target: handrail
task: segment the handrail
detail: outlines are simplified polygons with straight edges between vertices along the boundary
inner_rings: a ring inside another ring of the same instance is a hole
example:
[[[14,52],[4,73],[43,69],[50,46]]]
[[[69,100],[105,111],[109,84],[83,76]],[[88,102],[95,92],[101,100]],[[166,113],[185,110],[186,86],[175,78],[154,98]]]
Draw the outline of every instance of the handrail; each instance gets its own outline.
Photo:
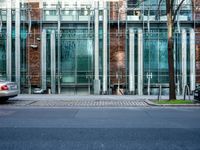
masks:
[[[188,95],[190,101],[190,92],[191,94],[190,89],[188,85],[185,85],[184,90],[184,98],[182,99],[186,100],[186,92]]]

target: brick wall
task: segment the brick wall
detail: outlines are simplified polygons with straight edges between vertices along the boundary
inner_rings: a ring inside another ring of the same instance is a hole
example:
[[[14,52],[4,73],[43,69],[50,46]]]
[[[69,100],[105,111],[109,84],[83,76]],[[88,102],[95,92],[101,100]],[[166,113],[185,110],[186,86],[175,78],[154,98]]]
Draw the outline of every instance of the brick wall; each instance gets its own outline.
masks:
[[[33,20],[31,30],[31,32],[28,36],[27,45],[27,51],[28,49],[27,55],[28,69],[28,73],[31,78],[31,85],[39,85],[40,83],[40,49],[41,51],[40,44],[40,40],[37,40],[41,38],[40,31],[40,24],[36,22],[33,21],[35,20],[39,20],[40,18],[40,16],[39,3],[29,3],[29,5],[31,8],[31,19]],[[34,45],[38,45],[37,46],[36,48],[31,47]]]
[[[122,75],[122,79],[120,83],[123,84],[125,84],[125,74],[126,76],[125,69],[125,35],[125,26],[124,24],[120,26],[120,33],[118,36],[118,29],[116,23],[115,25],[111,25],[110,34],[110,69],[111,81],[111,85],[115,85],[119,82],[118,81],[116,77],[117,72],[119,69]]]
[[[196,44],[196,83],[200,83],[200,24],[196,24],[196,28],[195,32],[196,32],[195,38],[196,42],[195,40]],[[194,12],[195,19],[196,21],[200,21],[200,1],[198,0],[194,0],[195,4],[193,5],[195,6],[193,10]]]
[[[118,12],[119,14],[119,19],[123,21],[127,20],[126,19],[126,13],[125,9],[126,5],[126,0],[119,0],[119,2],[110,2],[110,19],[114,21],[117,21],[118,19]]]
[[[196,42],[196,82],[199,83],[200,83],[200,28],[199,26],[196,30],[196,38],[195,36]]]

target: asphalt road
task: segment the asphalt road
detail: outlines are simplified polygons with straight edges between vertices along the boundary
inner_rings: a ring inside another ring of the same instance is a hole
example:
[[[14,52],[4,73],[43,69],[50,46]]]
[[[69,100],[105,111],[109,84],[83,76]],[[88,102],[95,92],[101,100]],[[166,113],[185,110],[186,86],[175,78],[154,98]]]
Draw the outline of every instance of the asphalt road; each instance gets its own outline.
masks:
[[[42,149],[47,150],[138,150],[200,150],[200,108],[164,108],[146,107],[124,108],[45,108],[31,108],[21,107],[17,108],[13,107],[9,108],[4,107],[0,107],[0,150],[38,150]]]

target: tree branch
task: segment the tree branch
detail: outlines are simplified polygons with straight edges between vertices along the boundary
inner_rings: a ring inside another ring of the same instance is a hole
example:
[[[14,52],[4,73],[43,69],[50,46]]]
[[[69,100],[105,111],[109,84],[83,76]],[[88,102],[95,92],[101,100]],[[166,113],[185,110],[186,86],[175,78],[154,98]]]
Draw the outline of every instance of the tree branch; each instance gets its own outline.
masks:
[[[161,4],[163,0],[159,0],[159,5],[158,6],[156,18],[159,17],[160,17],[160,10]]]
[[[180,9],[182,5],[185,0],[182,0],[175,11],[173,17],[173,23],[174,23],[178,12]]]
[[[171,0],[171,8],[173,11],[174,1],[174,0]]]

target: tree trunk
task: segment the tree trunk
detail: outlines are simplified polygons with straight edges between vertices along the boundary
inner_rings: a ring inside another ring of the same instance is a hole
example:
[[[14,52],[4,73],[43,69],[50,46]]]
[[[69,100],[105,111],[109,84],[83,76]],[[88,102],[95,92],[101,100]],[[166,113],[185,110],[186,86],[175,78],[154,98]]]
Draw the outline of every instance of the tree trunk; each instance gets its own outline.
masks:
[[[174,100],[176,99],[176,95],[175,91],[176,87],[175,86],[174,69],[174,60],[173,43],[173,26],[172,11],[173,7],[172,9],[171,4],[172,0],[166,0],[167,19],[168,38],[168,59],[169,81],[169,100]]]

